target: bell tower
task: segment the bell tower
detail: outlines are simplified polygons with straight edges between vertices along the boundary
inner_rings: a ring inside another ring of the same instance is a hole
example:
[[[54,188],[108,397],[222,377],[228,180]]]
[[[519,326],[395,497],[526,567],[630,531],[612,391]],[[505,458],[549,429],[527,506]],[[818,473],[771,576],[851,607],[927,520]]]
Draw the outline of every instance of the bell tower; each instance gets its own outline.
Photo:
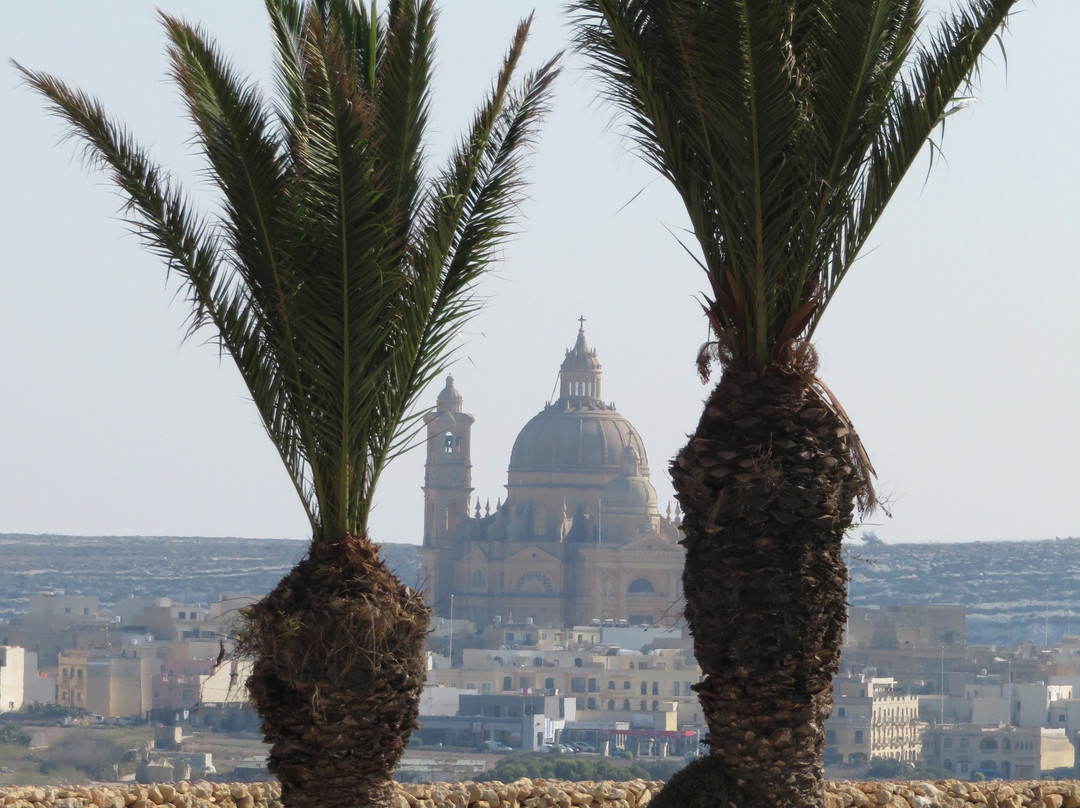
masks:
[[[472,416],[462,411],[462,397],[454,386],[452,376],[448,376],[445,387],[438,396],[435,410],[425,418],[427,433],[427,448],[424,491],[425,506],[423,546],[428,547],[447,546],[461,521],[468,518],[471,493],[471,468],[470,451]]]

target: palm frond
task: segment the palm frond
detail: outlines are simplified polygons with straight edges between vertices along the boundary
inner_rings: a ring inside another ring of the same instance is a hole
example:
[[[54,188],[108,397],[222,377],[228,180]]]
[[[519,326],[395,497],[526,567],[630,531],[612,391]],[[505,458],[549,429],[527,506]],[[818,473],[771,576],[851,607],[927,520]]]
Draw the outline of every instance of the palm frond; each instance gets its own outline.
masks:
[[[316,542],[339,540],[347,532],[364,533],[379,473],[403,446],[417,420],[410,413],[423,387],[447,363],[458,325],[476,309],[472,287],[494,259],[496,246],[509,234],[522,190],[523,160],[557,71],[552,61],[527,78],[516,93],[511,82],[529,26],[520,27],[495,88],[444,176],[435,182],[425,178],[423,146],[428,118],[435,16],[432,0],[392,0],[384,16],[351,0],[266,0],[277,51],[276,99],[269,101],[234,69],[201,30],[163,13],[172,66],[221,202],[216,217],[197,216],[170,180],[92,100],[44,74],[22,70],[29,84],[44,93],[75,135],[86,141],[90,162],[107,170],[128,201],[128,219],[144,241],[180,275],[192,310],[190,330],[209,325],[235,362],[306,509]]]
[[[53,104],[53,112],[67,122],[71,136],[81,139],[85,145],[87,162],[107,171],[126,199],[124,218],[147,247],[165,261],[168,269],[179,276],[191,311],[188,328],[189,335],[206,326],[215,329],[222,348],[233,356],[246,379],[255,378],[262,396],[279,401],[281,412],[287,412],[288,393],[278,382],[273,370],[259,363],[258,323],[243,288],[237,284],[225,255],[219,231],[196,213],[166,173],[149,159],[124,129],[111,121],[97,101],[48,74],[30,71],[17,64],[28,84],[44,94]],[[303,473],[303,453],[294,431],[263,421],[288,470],[314,528],[318,518],[309,481]]]
[[[572,0],[576,47],[588,56],[603,90],[646,160],[671,181],[683,199],[703,255],[710,292],[710,321],[733,358],[764,364],[790,355],[787,344],[810,334],[906,170],[946,114],[958,90],[978,67],[981,51],[1003,24],[1016,0],[971,0],[949,21],[935,29],[925,26],[922,0]]]

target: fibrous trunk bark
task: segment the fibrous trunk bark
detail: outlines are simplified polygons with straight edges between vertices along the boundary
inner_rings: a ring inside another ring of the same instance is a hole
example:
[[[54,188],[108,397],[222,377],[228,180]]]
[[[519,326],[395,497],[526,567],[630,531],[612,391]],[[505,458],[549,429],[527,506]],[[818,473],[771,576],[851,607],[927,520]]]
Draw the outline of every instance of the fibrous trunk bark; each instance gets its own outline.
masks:
[[[673,482],[685,516],[682,527],[687,554],[684,573],[685,612],[704,679],[696,688],[709,729],[710,754],[728,779],[727,796],[717,805],[753,808],[764,805],[803,808],[824,805],[822,755],[825,721],[832,707],[831,676],[837,671],[844,624],[846,571],[841,554],[841,540],[850,523],[861,480],[852,465],[849,426],[812,386],[809,373],[770,365],[766,368],[728,367],[709,399],[697,430],[672,464]]]
[[[379,558],[366,537],[350,535],[335,543],[315,543],[309,554],[265,599],[243,611],[244,625],[239,636],[239,650],[255,657],[248,688],[271,750],[268,767],[282,783],[282,802],[290,808],[337,806],[389,806],[393,794],[392,773],[417,722],[420,695],[425,679],[423,648],[431,616],[420,595],[401,585]]]

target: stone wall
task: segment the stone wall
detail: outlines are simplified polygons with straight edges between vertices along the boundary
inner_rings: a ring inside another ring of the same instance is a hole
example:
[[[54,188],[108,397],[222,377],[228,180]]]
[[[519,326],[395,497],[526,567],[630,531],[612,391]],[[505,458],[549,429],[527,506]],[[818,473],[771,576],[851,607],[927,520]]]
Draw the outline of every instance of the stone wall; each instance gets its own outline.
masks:
[[[1080,808],[1080,781],[994,781],[979,783],[944,780],[935,782],[831,782],[826,785],[826,808],[1034,808]],[[473,783],[398,784],[394,808],[572,808],[576,805],[591,808],[645,808],[663,784],[655,781],[603,782],[574,782],[520,779],[509,784]],[[0,805],[4,808],[282,808],[278,783],[232,784],[187,781],[149,786],[130,784],[58,787],[0,787]]]

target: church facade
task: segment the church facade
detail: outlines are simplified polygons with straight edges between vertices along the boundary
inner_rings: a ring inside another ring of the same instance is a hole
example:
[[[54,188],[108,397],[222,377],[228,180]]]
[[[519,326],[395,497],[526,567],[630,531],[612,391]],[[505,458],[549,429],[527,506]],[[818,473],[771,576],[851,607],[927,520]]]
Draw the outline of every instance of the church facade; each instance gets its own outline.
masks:
[[[632,425],[601,397],[601,367],[595,350],[589,348],[582,328],[560,367],[559,400],[546,405],[519,433],[510,456],[506,498],[492,510],[472,503],[470,447],[474,418],[463,410],[463,401],[450,376],[427,420],[424,536],[421,551],[427,601],[439,615],[449,616],[452,594],[455,617],[470,619],[480,628],[498,619],[559,627],[585,624],[594,620],[670,626],[680,620],[684,551],[679,543],[679,513],[660,515],[642,439]]]

